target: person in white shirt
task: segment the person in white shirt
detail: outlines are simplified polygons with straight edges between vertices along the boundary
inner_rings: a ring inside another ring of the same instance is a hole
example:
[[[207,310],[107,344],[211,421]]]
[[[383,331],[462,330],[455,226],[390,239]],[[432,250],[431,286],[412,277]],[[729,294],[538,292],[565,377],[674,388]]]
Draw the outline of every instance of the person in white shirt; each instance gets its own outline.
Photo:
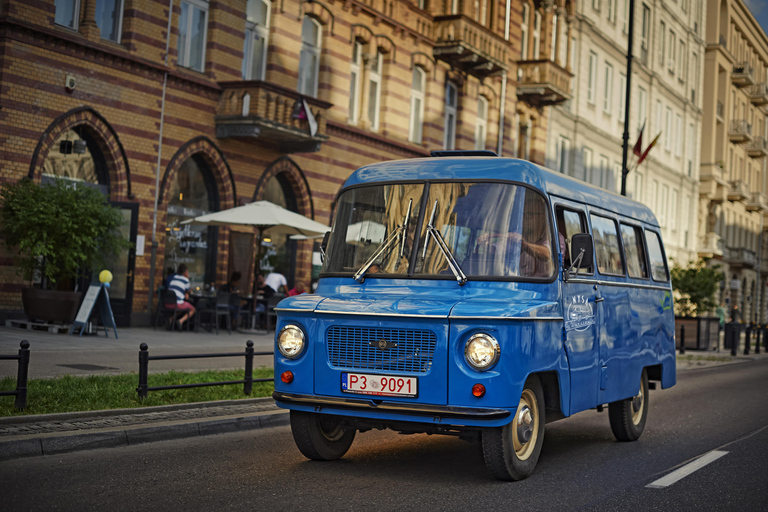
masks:
[[[175,293],[177,300],[177,310],[186,312],[178,321],[179,328],[194,315],[195,309],[193,305],[186,300],[189,296],[190,287],[188,267],[184,264],[180,264],[177,273],[172,276],[169,281],[168,289]]]
[[[282,274],[274,272],[270,272],[265,278],[265,284],[274,290],[275,292],[286,293],[287,289],[287,280]]]

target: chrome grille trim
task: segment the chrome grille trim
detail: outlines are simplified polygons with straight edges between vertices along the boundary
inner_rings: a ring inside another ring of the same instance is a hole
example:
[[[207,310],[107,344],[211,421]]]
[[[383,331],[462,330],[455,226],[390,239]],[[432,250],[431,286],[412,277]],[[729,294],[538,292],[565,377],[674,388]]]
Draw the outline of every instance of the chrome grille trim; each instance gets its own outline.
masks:
[[[355,326],[343,326],[333,325],[326,331],[326,340],[328,360],[332,367],[356,370],[419,373],[423,374],[428,373],[431,367],[438,336],[433,331],[395,328],[375,328]],[[384,339],[389,348],[381,349],[376,346],[378,341]]]

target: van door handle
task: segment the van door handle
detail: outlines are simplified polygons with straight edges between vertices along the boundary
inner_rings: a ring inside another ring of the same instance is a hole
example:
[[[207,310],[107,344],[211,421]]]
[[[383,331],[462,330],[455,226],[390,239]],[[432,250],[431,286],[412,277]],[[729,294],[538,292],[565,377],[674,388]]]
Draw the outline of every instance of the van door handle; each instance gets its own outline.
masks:
[[[603,297],[598,297],[595,299],[595,303],[602,302],[605,300]]]

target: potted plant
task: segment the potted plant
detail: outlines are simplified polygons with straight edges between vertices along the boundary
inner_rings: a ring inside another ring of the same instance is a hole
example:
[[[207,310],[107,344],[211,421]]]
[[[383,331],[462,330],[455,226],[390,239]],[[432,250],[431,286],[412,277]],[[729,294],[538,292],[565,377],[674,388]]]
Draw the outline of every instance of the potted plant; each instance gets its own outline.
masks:
[[[120,210],[109,205],[101,191],[89,185],[61,179],[39,185],[26,178],[12,184],[4,184],[0,190],[0,233],[14,257],[17,273],[32,285],[36,278],[40,280],[40,288],[31,287],[22,289],[22,298],[27,319],[51,322],[71,322],[77,313],[82,293],[74,290],[77,278],[89,275],[90,270],[102,264],[130,245],[118,231],[124,221]]]

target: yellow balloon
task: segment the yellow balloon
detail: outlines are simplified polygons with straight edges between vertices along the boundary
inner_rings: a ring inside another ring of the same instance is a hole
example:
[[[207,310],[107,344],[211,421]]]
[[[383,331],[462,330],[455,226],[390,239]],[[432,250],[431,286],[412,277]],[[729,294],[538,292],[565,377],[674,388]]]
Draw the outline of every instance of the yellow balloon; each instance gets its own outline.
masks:
[[[113,276],[111,272],[108,270],[102,270],[99,275],[99,279],[101,283],[109,283],[113,280]]]

